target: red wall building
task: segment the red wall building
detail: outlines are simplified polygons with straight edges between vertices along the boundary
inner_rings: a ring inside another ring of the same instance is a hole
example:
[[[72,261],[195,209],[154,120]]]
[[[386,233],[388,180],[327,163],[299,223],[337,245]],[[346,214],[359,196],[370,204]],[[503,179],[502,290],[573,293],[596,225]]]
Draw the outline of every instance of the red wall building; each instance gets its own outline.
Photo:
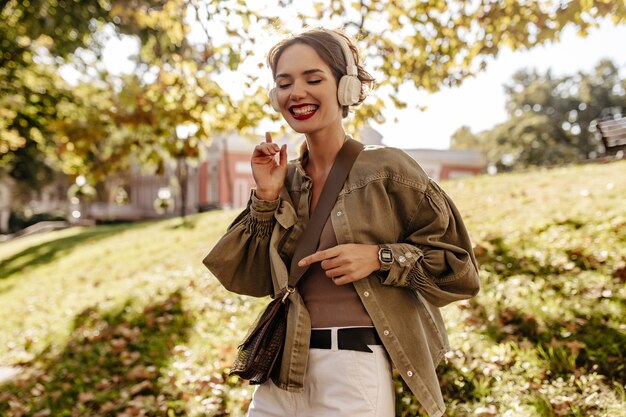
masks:
[[[259,141],[259,137],[244,137],[233,133],[227,137],[215,138],[210,145],[204,148],[199,165],[187,164],[188,171],[187,182],[186,214],[218,208],[240,208],[247,204],[251,190],[255,186],[250,163],[250,157],[255,146]],[[135,220],[179,215],[182,204],[179,182],[182,178],[179,170],[181,161],[170,163],[164,175],[160,176],[143,174],[135,167],[117,184],[112,178],[110,182],[111,191],[122,187],[129,197],[127,202],[120,204],[113,203],[113,198],[91,205],[91,216],[95,219],[122,219]],[[460,150],[408,149],[404,151],[418,162],[430,177],[436,180],[456,179],[483,173],[486,165],[479,152]],[[288,143],[289,159],[297,158],[297,150],[302,140],[301,135],[275,139],[277,143]],[[381,145],[381,134],[370,128],[365,128],[360,132],[363,143],[367,145]],[[166,211],[156,209],[155,202],[163,191],[171,194],[172,206]],[[109,193],[114,196],[115,191]]]
[[[246,138],[236,135],[230,135],[229,137],[215,140],[209,148],[206,161],[201,164],[199,170],[199,180],[198,201],[201,208],[218,207],[222,208],[237,207],[244,207],[249,199],[250,191],[255,185],[250,164],[250,156],[255,146],[258,142],[258,138]],[[419,163],[429,176],[437,181],[441,180],[456,179],[480,174],[484,172],[486,164],[479,152],[467,150],[407,149],[405,151]],[[363,143],[367,145],[382,145],[382,136],[374,129],[365,127],[361,132]],[[297,149],[302,137],[289,137],[291,138],[275,141],[279,143],[289,142],[288,148],[290,152],[289,159],[297,157]]]

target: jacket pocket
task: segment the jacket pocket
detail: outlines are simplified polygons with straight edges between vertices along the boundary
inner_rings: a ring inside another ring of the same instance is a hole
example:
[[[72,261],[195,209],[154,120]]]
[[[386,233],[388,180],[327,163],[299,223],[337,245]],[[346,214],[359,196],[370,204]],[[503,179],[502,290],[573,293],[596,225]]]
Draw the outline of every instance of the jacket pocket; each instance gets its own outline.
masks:
[[[288,244],[295,228],[297,227],[297,215],[292,205],[283,200],[275,215],[277,221],[279,230],[278,239],[276,246],[277,251],[283,261],[288,266],[291,258],[290,246],[294,244]]]

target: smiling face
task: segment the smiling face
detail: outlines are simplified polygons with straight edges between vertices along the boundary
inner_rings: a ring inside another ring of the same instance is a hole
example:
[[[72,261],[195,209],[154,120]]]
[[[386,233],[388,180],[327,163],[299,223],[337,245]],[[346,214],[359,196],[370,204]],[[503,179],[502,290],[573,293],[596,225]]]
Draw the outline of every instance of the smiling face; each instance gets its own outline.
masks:
[[[341,126],[342,110],[337,98],[337,82],[330,68],[312,47],[303,43],[295,43],[284,50],[278,60],[276,67],[276,94],[281,113],[290,126],[298,133],[310,134],[331,128],[335,128]]]

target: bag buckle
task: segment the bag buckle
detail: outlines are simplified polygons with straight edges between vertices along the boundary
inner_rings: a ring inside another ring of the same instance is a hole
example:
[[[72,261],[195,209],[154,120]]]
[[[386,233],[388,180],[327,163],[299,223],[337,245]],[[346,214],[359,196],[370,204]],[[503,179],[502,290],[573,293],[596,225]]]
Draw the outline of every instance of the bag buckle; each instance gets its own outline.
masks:
[[[284,304],[288,296],[294,292],[295,292],[295,289],[291,287],[286,287],[285,289],[285,293],[283,297],[282,298],[281,302]]]

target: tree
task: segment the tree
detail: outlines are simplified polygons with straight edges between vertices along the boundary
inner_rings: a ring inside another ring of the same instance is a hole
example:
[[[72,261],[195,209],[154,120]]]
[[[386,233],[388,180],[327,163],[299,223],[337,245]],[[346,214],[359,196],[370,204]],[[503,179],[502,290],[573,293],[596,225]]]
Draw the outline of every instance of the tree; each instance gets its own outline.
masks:
[[[555,78],[549,71],[544,74],[526,70],[518,72],[505,87],[509,120],[475,136],[466,128],[461,128],[453,135],[451,147],[459,149],[477,149],[484,153],[491,164],[504,171],[533,166],[544,166],[593,158],[600,154],[602,146],[595,131],[595,121],[623,113],[626,109],[626,80],[620,78],[618,67],[611,61],[601,60],[590,74],[582,73]]]
[[[332,18],[358,31],[358,35],[367,43],[371,58],[377,57],[376,64],[385,76],[381,83],[391,85],[396,90],[406,82],[411,82],[417,88],[435,91],[442,85],[453,86],[485,67],[489,57],[496,56],[504,46],[514,50],[531,47],[550,41],[557,40],[563,28],[569,25],[576,27],[583,35],[589,28],[597,25],[601,17],[612,17],[616,23],[626,22],[626,5],[622,2],[600,1],[596,2],[580,1],[560,1],[550,2],[505,0],[496,2],[487,0],[473,2],[455,1],[422,1],[412,0],[401,2],[378,0],[351,2],[349,7],[344,1],[330,1],[330,7],[323,7],[328,2],[320,1],[314,2],[317,13],[314,17],[302,16],[305,22],[312,23],[321,18]]]
[[[87,46],[88,35],[93,29],[94,22],[103,22],[107,14],[97,0],[85,1],[82,7],[72,7],[72,13],[63,13],[68,5],[65,1],[57,2],[35,0],[27,2],[0,1],[0,96],[0,167],[5,167],[13,178],[30,187],[37,188],[49,175],[54,166],[50,161],[55,155],[49,142],[50,134],[47,128],[49,122],[57,119],[57,107],[59,103],[71,102],[72,93],[56,73],[54,59],[63,60],[79,48]]]
[[[83,175],[94,181],[127,164],[129,154],[149,162],[157,169],[166,159],[181,152],[175,139],[174,128],[184,122],[198,126],[197,135],[187,141],[183,150],[190,158],[198,154],[198,145],[221,131],[254,129],[262,119],[278,117],[269,108],[265,87],[258,77],[259,69],[253,66],[240,74],[243,96],[234,97],[222,88],[219,77],[239,70],[242,63],[253,60],[260,37],[268,35],[268,27],[283,30],[292,18],[283,21],[274,14],[278,7],[293,11],[300,23],[316,26],[321,19],[328,19],[357,37],[369,61],[367,65],[382,75],[379,85],[389,87],[391,100],[398,106],[404,105],[394,96],[402,86],[435,91],[441,86],[455,85],[484,67],[489,57],[496,55],[503,47],[528,48],[557,38],[565,26],[572,25],[584,33],[606,16],[621,24],[626,20],[626,7],[623,2],[578,0],[552,3],[533,1],[499,1],[455,2],[410,0],[403,2],[376,0],[349,2],[342,0],[316,0],[304,7],[292,0],[276,0],[276,5],[254,4],[239,0],[85,0],[77,7],[67,0],[0,1],[0,116],[0,165],[7,167],[12,176],[19,180],[18,172],[30,171],[26,177],[37,178],[34,184],[46,177],[37,172],[47,169],[59,169],[71,176]],[[102,49],[108,37],[132,36],[141,46],[135,60],[138,68],[132,76],[112,76],[102,66]],[[370,117],[382,122],[383,95],[356,110],[355,126]],[[70,63],[89,75],[72,87],[56,75],[60,65]],[[192,41],[191,33],[202,33],[202,41]]]
[[[451,138],[450,148],[454,149],[471,150],[477,150],[484,151],[484,142],[480,135],[474,134],[468,126],[462,126],[454,132]]]
[[[624,80],[620,79],[618,67],[609,60],[602,60],[595,67],[592,72],[588,74],[581,72],[573,75],[555,78],[549,72],[545,74],[523,71],[517,73],[510,84],[504,86],[507,97],[507,109],[512,118],[527,112],[544,115],[560,130],[564,141],[577,150],[580,158],[587,158],[598,154],[600,150],[593,123],[597,119],[608,117],[626,110],[626,97],[623,86]]]
[[[490,130],[482,134],[482,141],[485,145],[487,158],[490,164],[495,166],[499,172],[536,166],[547,166],[581,160],[583,156],[580,150],[566,133],[547,116],[530,112],[526,112],[519,116],[514,117]]]

